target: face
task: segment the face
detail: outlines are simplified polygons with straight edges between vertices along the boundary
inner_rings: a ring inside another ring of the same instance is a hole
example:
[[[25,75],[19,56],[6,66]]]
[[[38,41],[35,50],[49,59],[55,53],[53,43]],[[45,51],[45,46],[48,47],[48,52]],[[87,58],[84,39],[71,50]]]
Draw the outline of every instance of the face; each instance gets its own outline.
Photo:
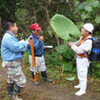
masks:
[[[16,34],[18,32],[18,28],[16,23],[13,24],[15,25],[10,27],[10,31],[14,34]]]
[[[36,37],[39,33],[39,30],[32,30],[32,32]]]
[[[81,31],[81,35],[84,36],[88,35],[90,33],[86,30],[84,29],[86,28],[82,28]]]

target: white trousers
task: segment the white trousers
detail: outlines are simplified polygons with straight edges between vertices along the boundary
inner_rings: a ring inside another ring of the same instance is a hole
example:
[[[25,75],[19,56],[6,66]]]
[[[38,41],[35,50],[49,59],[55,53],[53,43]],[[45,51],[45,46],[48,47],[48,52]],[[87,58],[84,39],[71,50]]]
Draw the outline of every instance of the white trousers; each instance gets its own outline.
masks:
[[[79,81],[80,86],[80,90],[81,90],[85,91],[87,87],[87,79],[88,69],[90,62],[87,58],[84,58],[77,56],[76,60],[77,68],[77,74]]]
[[[33,66],[32,61],[32,57],[33,56],[29,55],[30,68],[30,71],[34,72],[41,71],[45,71],[46,69],[44,57],[43,55],[40,57],[35,57],[35,69]]]

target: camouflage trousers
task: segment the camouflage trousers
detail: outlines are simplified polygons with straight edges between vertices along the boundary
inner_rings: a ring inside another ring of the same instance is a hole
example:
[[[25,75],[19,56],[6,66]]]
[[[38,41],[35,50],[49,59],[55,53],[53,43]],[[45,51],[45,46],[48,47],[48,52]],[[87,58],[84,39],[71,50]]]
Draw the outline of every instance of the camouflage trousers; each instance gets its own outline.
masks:
[[[4,66],[8,76],[7,82],[10,83],[16,83],[18,86],[23,87],[25,86],[26,80],[24,73],[22,72],[21,65],[21,60],[19,59],[20,60],[12,61],[4,61],[3,64],[3,68]]]

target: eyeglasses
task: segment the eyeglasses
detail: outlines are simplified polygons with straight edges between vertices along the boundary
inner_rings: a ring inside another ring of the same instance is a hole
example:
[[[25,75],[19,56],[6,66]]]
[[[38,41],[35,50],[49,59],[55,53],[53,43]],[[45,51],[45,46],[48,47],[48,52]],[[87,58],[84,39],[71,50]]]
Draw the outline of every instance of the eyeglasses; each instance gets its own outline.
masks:
[[[38,31],[40,30],[31,29],[34,31]]]
[[[39,30],[35,30],[38,32],[39,32]]]

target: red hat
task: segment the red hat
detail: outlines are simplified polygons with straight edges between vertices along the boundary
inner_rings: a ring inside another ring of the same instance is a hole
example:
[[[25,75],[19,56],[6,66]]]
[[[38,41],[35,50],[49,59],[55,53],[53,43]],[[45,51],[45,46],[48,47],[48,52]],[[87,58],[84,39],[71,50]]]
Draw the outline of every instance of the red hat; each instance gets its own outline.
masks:
[[[31,31],[32,29],[39,30],[41,29],[37,23],[33,24],[30,26]]]

